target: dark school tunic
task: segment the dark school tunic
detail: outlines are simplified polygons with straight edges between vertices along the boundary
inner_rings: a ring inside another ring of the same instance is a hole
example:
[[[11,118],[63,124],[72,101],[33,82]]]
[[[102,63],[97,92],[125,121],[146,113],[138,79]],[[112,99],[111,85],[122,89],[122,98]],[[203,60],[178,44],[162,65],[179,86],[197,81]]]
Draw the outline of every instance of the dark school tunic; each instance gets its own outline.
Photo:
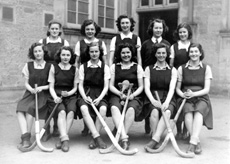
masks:
[[[155,93],[155,91],[157,91],[159,96],[162,103],[166,100],[170,85],[172,75],[172,68],[170,67],[171,69],[167,68],[162,70],[156,70],[158,69],[154,68],[154,65],[150,65],[149,67],[150,73],[150,90],[154,98],[155,99],[157,100]],[[144,105],[144,109],[145,109],[143,113],[144,118],[148,116],[155,107],[152,105],[147,96],[145,98]],[[174,114],[174,110],[176,106],[176,101],[174,96],[173,96],[169,104],[169,108],[168,108],[171,112],[171,116],[172,118]],[[158,116],[161,116],[161,113],[159,108],[158,108],[160,115]]]
[[[35,84],[37,84],[39,88],[39,86],[43,86],[48,85],[48,78],[49,72],[51,65],[50,63],[45,63],[45,65],[44,69],[35,69],[34,66],[34,62],[28,62],[29,79],[29,83],[32,88],[34,88]],[[26,112],[35,117],[35,95],[30,93],[27,89],[24,94],[22,99],[18,102],[17,107],[17,112]],[[49,96],[49,90],[43,90],[42,92],[38,93],[38,102],[39,118],[41,119],[45,119],[47,112],[46,106],[47,100]]]
[[[116,64],[115,67],[115,86],[119,91],[120,89],[117,83],[121,83],[125,80],[127,80],[131,83],[133,83],[133,85],[131,93],[133,93],[138,87],[137,69],[137,65],[138,66],[135,62],[130,68],[131,69],[122,69],[120,64]],[[140,121],[140,119],[138,118],[142,110],[143,103],[141,94],[137,96],[132,100],[129,100],[129,102],[127,108],[128,109],[129,107],[133,107],[135,111],[135,121]],[[112,93],[109,101],[111,107],[113,105],[117,107],[122,111],[122,107],[123,108],[120,103],[120,97]]]
[[[150,39],[146,40],[142,45],[141,50],[142,66],[144,70],[147,66],[152,65],[154,65],[155,64],[157,60],[155,56],[155,54],[153,54],[153,46],[156,44],[151,40],[153,39]],[[160,43],[163,43],[169,46],[170,48],[170,44],[167,40],[163,39],[162,39]]]
[[[210,100],[208,94],[205,95],[191,98],[192,99],[187,99],[183,109],[184,114],[188,112],[198,111],[199,112],[203,115],[204,122],[203,123],[208,129],[212,129],[213,127],[213,121],[212,108]],[[200,69],[192,70],[187,67],[185,67],[185,63],[183,66],[182,64],[182,74],[183,77],[182,82],[182,89],[183,93],[186,89],[190,89],[193,91],[198,91],[203,89],[204,88],[205,78],[206,67],[207,67],[204,63],[202,68],[201,66]],[[186,108],[186,103],[188,103],[194,105],[194,107],[193,109],[189,108]],[[207,104],[205,105],[201,105],[200,102],[204,102]]]
[[[174,66],[177,70],[178,68],[178,67],[188,62],[189,60],[189,56],[187,55],[187,51],[184,47],[184,49],[178,49],[178,43],[179,42],[175,43],[173,47],[174,49],[175,55],[174,62]]]
[[[105,65],[102,61],[102,63],[101,67],[91,68],[92,67],[87,67],[87,63],[85,63],[83,64],[84,68],[84,90],[87,96],[88,96],[93,100],[99,97],[104,87],[104,69]],[[90,112],[91,117],[96,117],[96,114],[90,105],[89,105],[80,97],[78,101],[78,106],[80,107],[83,105],[87,105],[89,109],[89,114]],[[107,97],[105,96],[100,102],[97,108],[99,109],[102,106],[106,106],[106,108],[108,103],[107,101]],[[82,118],[82,115],[79,115],[80,118]]]

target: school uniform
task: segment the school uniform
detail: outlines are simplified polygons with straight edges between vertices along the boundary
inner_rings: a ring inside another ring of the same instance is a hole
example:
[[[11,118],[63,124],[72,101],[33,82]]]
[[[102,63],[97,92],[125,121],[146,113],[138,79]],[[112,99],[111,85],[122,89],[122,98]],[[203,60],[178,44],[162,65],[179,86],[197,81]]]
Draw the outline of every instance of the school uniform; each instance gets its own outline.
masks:
[[[93,100],[99,97],[104,87],[104,81],[110,79],[110,76],[109,67],[99,60],[97,64],[98,65],[93,65],[90,60],[88,62],[81,65],[79,69],[79,80],[82,80],[84,84],[84,90],[87,96],[88,96]],[[88,107],[90,115],[92,118],[96,117],[96,114],[90,105],[86,103],[82,97],[80,97],[77,102],[79,108],[83,105],[89,106]],[[108,106],[107,97],[106,95],[100,102],[97,107],[98,110],[101,106]],[[82,118],[82,114],[78,117]]]
[[[86,51],[87,47],[91,42],[91,41],[88,41],[87,39],[83,39],[79,41],[78,41],[75,47],[75,51],[76,57],[77,55],[80,59],[80,63],[82,64],[89,61],[90,60],[90,56],[88,55],[87,55]],[[104,41],[100,40],[96,38],[92,41],[92,42],[98,42],[101,47],[102,47],[104,55],[106,56],[107,54],[107,49],[105,44]],[[100,59],[101,61],[103,60],[101,59]]]
[[[200,62],[198,66],[194,69],[191,68],[189,62],[186,63],[178,68],[178,81],[182,82],[182,86],[181,90],[184,92],[188,89],[192,90],[193,91],[198,91],[203,89],[204,88],[205,80],[208,79],[212,79],[212,75],[211,68],[207,65]],[[199,112],[202,114],[203,118],[203,123],[208,129],[212,129],[213,127],[213,121],[212,108],[210,100],[208,94],[201,96],[192,98],[187,100],[183,108],[183,113],[184,115],[189,112]]]
[[[78,83],[78,69],[74,66],[71,65],[69,69],[68,68],[64,68],[60,63],[58,64],[54,64],[54,65],[51,69],[48,80],[48,82],[54,82],[54,89],[58,97],[61,97],[61,92],[64,91],[70,91],[74,87],[74,83]],[[61,110],[67,111],[65,112],[68,113],[71,111],[75,114],[77,109],[76,107],[76,103],[77,99],[75,94],[72,95],[67,97],[63,97],[62,100],[62,101],[57,108],[55,113],[56,117]],[[49,109],[52,110],[55,105],[55,104],[52,97],[50,97],[49,102]]]
[[[141,66],[133,62],[132,63],[129,67],[124,66],[122,63],[113,64],[111,67],[111,75],[113,75],[115,76],[115,80],[114,84],[117,89],[120,90],[118,83],[122,83],[124,80],[128,80],[131,83],[133,83],[132,91],[131,93],[135,92],[135,91],[138,87],[138,79],[143,78],[143,70]],[[140,121],[140,119],[138,118],[142,110],[143,103],[141,94],[137,96],[135,96],[133,100],[129,100],[127,107],[127,109],[131,107],[133,107],[135,111],[135,121]],[[120,96],[118,96],[114,94],[111,92],[109,103],[111,108],[111,106],[116,106],[122,113],[123,107],[120,102],[121,102]]]
[[[172,79],[177,79],[177,72],[175,68],[174,67],[170,67],[167,63],[163,68],[158,67],[157,62],[156,64],[148,66],[145,70],[145,78],[148,78],[150,81],[150,89],[151,93],[156,101],[157,99],[157,98],[154,92],[157,91],[160,98],[161,103],[165,102],[166,99],[170,88],[170,83]],[[154,106],[150,101],[146,95],[144,102],[144,110],[141,116],[145,118],[150,115],[153,109],[157,109],[159,112],[159,118],[161,115],[161,109]],[[169,104],[169,106],[167,110],[170,110],[171,114],[171,117],[173,117],[175,111],[176,103],[175,97],[173,96]]]
[[[48,85],[48,77],[51,65],[50,63],[46,63],[45,60],[42,64],[38,64],[35,62],[28,62],[24,67],[22,72],[24,77],[27,79],[28,79],[29,84],[33,89],[35,86],[36,83],[38,86],[43,86]],[[27,90],[26,90],[24,94],[22,99],[18,102],[17,107],[17,112],[26,112],[35,117],[35,94],[31,94],[31,92]],[[38,97],[38,103],[39,117],[40,119],[44,119],[46,117],[47,113],[46,105],[49,94],[49,90],[44,90],[41,92],[37,93]]]
[[[159,38],[151,37],[153,38],[146,40],[142,45],[141,50],[142,66],[144,70],[147,66],[152,65],[154,65],[155,64],[157,60],[155,56],[155,54],[153,54],[153,46],[157,43],[162,43],[168,46],[169,47],[171,46],[169,42],[161,37]]]
[[[188,62],[190,58],[189,59],[188,53],[188,49],[191,43],[192,42],[189,42],[185,44],[179,40],[179,41],[171,46],[170,51],[170,58],[174,58],[174,66],[177,70],[178,68],[178,67]]]
[[[60,37],[57,37],[59,38],[55,40],[51,40],[49,37],[42,39],[38,42],[41,43],[47,48],[49,57],[45,60],[48,62],[54,63],[55,54],[56,54],[59,49],[63,46],[69,46],[69,45],[68,41],[65,40]]]
[[[134,58],[134,62],[137,62],[137,51],[140,51],[141,49],[141,42],[139,37],[131,32],[127,35],[123,35],[125,34],[121,33],[112,38],[110,45],[110,51],[114,51],[114,63],[117,63],[117,60],[116,60],[118,56],[120,56],[117,51],[118,51],[118,46],[123,43],[127,43],[131,44],[134,48],[134,55],[133,53]]]

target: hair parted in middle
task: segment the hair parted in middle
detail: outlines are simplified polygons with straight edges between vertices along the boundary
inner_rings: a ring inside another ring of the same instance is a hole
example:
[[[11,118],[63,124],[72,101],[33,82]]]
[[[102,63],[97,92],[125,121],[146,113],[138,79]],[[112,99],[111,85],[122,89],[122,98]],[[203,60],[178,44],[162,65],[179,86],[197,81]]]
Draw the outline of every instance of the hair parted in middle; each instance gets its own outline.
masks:
[[[76,55],[74,53],[73,49],[69,46],[62,46],[57,52],[55,55],[55,61],[56,63],[60,63],[61,61],[61,56],[60,58],[62,51],[62,50],[66,50],[70,52],[71,56],[71,58],[69,62],[70,64],[74,64],[75,62]]]

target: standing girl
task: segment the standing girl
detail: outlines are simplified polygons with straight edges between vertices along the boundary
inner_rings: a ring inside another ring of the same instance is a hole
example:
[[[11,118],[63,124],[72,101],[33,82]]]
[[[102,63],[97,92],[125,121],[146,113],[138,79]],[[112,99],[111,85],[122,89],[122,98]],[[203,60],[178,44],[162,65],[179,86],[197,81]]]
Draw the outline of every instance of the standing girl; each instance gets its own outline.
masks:
[[[75,63],[75,58],[73,50],[68,46],[64,46],[57,52],[56,59],[56,64],[51,68],[48,81],[49,83],[50,89],[50,93],[53,99],[54,100],[50,100],[49,104],[49,108],[52,109],[55,105],[55,103],[60,103],[55,114],[58,119],[57,121],[60,134],[60,139],[56,144],[56,148],[58,149],[62,149],[62,151],[67,152],[69,149],[69,143],[68,145],[69,138],[68,133],[72,125],[76,111],[76,96],[75,94],[77,90],[78,76],[78,70],[75,66],[71,65]]]
[[[118,83],[122,83],[124,80],[128,80],[129,82],[134,84],[132,90],[132,94],[130,95],[129,102],[127,107],[127,111],[125,116],[124,125],[121,132],[121,147],[126,150],[128,150],[130,144],[128,138],[129,138],[128,133],[130,128],[134,121],[138,121],[138,117],[141,112],[142,108],[141,94],[143,90],[143,70],[141,66],[134,62],[133,63],[134,57],[134,49],[135,49],[131,44],[127,43],[123,43],[118,46],[118,54],[120,54],[117,59],[118,63],[112,65],[111,68],[111,79],[109,87],[111,92],[110,102],[112,118],[117,129],[118,128],[121,117],[122,110],[123,108],[120,102],[122,97],[126,98],[127,97],[123,95],[119,89]]]
[[[152,49],[155,44],[159,43],[163,43],[169,46],[170,48],[170,43],[166,40],[161,37],[164,36],[167,31],[168,33],[168,28],[164,20],[160,19],[153,19],[150,23],[148,27],[147,32],[151,38],[145,41],[142,45],[141,51],[142,65],[142,66],[144,70],[147,66],[155,64],[157,60],[155,57],[155,54],[152,53]],[[150,133],[149,117],[146,117],[145,122],[145,130],[146,134]]]
[[[170,49],[170,66],[174,66],[177,70],[178,68],[178,67],[188,62],[189,58],[188,54],[187,56],[189,45],[190,47],[192,36],[192,30],[189,24],[185,23],[180,23],[182,24],[179,24],[174,34],[174,36],[177,41],[177,43],[173,44]],[[183,131],[182,128],[182,123],[183,121],[182,114],[181,114],[176,124],[177,126],[177,134],[176,138],[179,139],[185,139],[189,137],[187,133],[187,131],[185,125],[183,127]]]
[[[92,42],[87,48],[86,55],[90,56],[90,60],[80,66],[79,73],[79,92],[82,98],[78,100],[78,105],[80,108],[84,121],[88,127],[91,132],[93,139],[90,141],[89,148],[93,149],[97,147],[104,149],[107,147],[100,136],[100,132],[102,128],[100,121],[96,116],[96,114],[90,105],[89,106],[91,99],[95,105],[98,109],[102,117],[105,119],[107,110],[107,105],[106,94],[108,90],[110,75],[109,68],[106,64],[101,61],[103,54],[103,50],[100,45],[96,41],[96,43]],[[96,122],[94,123],[95,118],[96,118]]]
[[[118,52],[118,45],[122,43],[127,43],[132,44],[135,49],[134,48],[134,53],[132,54],[135,62],[139,64],[140,66],[142,63],[142,61],[140,53],[141,47],[141,42],[140,38],[136,35],[131,32],[134,30],[135,23],[134,19],[125,15],[120,15],[116,21],[118,30],[120,31],[120,34],[112,38],[110,45],[110,50],[109,65],[110,67],[113,63],[117,63],[117,57],[118,59],[120,55]]]
[[[29,59],[32,59],[33,61],[26,63],[22,71],[22,73],[25,79],[25,84],[26,90],[24,94],[22,99],[18,102],[17,109],[16,111],[22,135],[21,136],[22,142],[20,146],[25,147],[29,147],[31,144],[30,140],[31,134],[31,130],[33,122],[35,115],[35,94],[38,94],[38,107],[40,118],[44,119],[47,115],[47,111],[45,107],[49,93],[48,90],[49,86],[48,85],[48,76],[51,65],[50,63],[45,63],[47,62],[43,59],[48,56],[47,51],[45,51],[44,46],[43,44],[39,43],[35,43],[30,47],[28,55]],[[37,86],[39,87],[35,88],[35,84],[39,85]]]
[[[163,108],[168,120],[170,118],[174,111],[176,105],[175,101],[174,94],[177,78],[177,72],[175,68],[168,65],[167,61],[169,58],[169,47],[162,43],[158,43],[154,46],[153,53],[158,61],[153,65],[148,66],[145,70],[145,77],[144,81],[145,87],[145,93],[147,97],[145,101],[145,114],[150,116],[152,131],[152,140],[145,146],[154,149],[158,142],[159,144],[160,138],[166,127],[163,117],[161,117],[161,109]],[[161,103],[158,101],[154,92],[157,91],[159,95]]]
[[[69,45],[68,41],[63,39],[60,37],[62,33],[62,25],[59,21],[55,20],[51,20],[48,25],[47,38],[41,39],[39,42],[44,44],[49,53],[49,58],[48,56],[47,62],[51,63],[55,63],[54,57],[58,50],[63,46],[69,46]],[[57,119],[54,115],[53,120],[54,118],[53,132],[53,136],[55,137],[59,136],[59,133],[57,125]],[[47,141],[51,137],[50,130],[50,126],[48,126],[46,131],[42,138],[42,141]],[[48,115],[46,119],[48,119]]]
[[[183,111],[185,123],[190,135],[190,144],[187,151],[190,152],[195,152],[195,154],[200,154],[202,151],[199,137],[203,124],[209,129],[213,129],[213,123],[212,110],[210,100],[208,95],[210,88],[212,78],[212,74],[211,69],[208,65],[201,63],[204,57],[204,53],[201,45],[199,44],[192,43],[188,49],[188,55],[190,59],[187,63],[183,65],[178,68],[178,81],[176,89],[177,94],[182,98],[186,98],[187,100],[183,108]]]

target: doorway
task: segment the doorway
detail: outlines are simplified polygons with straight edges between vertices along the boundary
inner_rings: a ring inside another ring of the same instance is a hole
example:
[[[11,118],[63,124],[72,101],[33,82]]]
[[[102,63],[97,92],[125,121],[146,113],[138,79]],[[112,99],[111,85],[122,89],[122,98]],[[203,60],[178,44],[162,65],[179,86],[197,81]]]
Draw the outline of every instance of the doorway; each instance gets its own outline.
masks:
[[[168,25],[169,31],[162,37],[165,39],[171,44],[175,43],[174,39],[173,38],[173,33],[176,29],[177,28],[178,16],[178,9],[175,9],[171,10],[155,11],[139,13],[139,36],[141,39],[142,43],[146,40],[150,38],[148,35],[147,30],[149,23],[149,21],[153,19],[154,18],[159,18],[165,20],[167,27]]]

